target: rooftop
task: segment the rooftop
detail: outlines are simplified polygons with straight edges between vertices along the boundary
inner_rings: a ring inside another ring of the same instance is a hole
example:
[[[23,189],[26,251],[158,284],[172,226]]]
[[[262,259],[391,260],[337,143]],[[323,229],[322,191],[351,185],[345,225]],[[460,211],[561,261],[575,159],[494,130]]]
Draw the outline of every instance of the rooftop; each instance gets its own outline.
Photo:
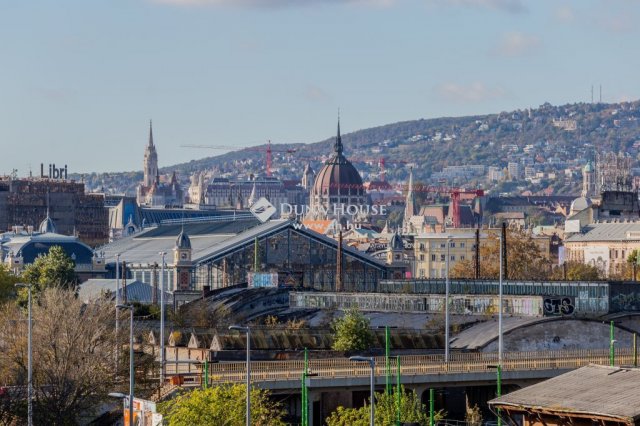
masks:
[[[638,392],[638,383],[640,383],[640,369],[589,365],[536,384],[489,401],[493,408],[499,407],[509,411],[542,412],[553,415],[564,415],[571,414],[583,416],[594,416],[612,418],[628,423],[632,423],[640,418],[640,392]]]

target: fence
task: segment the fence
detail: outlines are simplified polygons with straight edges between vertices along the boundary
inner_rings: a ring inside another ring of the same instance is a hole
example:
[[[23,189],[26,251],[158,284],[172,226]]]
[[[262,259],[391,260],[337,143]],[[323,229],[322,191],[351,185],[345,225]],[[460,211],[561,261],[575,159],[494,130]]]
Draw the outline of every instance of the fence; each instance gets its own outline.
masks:
[[[549,351],[533,352],[510,352],[503,354],[502,371],[572,369],[591,364],[609,365],[609,349],[596,350]],[[488,372],[487,366],[498,362],[498,353],[451,353],[449,362],[445,363],[442,355],[409,355],[400,357],[401,375],[430,375]],[[329,379],[351,377],[369,377],[371,368],[365,363],[350,362],[347,358],[309,359],[309,372],[316,377]],[[304,360],[289,360],[287,361],[259,361],[251,362],[251,378],[253,382],[268,382],[300,379],[304,366]],[[243,382],[246,378],[246,362],[241,362],[209,364],[209,379],[211,384]],[[203,371],[203,364],[190,365],[186,363],[166,364],[166,375],[179,375],[190,376],[188,381],[197,385],[201,382]],[[616,365],[633,364],[633,348],[616,348],[615,353]],[[385,375],[385,357],[376,357],[375,376]]]

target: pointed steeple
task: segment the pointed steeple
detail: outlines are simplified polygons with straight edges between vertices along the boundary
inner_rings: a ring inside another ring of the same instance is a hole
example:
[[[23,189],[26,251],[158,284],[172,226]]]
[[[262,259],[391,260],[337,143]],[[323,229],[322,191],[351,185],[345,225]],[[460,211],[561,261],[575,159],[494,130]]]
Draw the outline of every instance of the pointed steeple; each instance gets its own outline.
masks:
[[[415,206],[415,199],[413,191],[413,169],[411,167],[409,177],[408,188],[405,202],[405,206],[403,222],[403,228],[406,233],[411,232],[411,217],[415,216],[417,212]]]
[[[338,113],[337,134],[334,145],[334,150],[338,155],[342,155],[343,149],[342,141],[341,140],[340,123],[340,119],[339,110]]]
[[[153,147],[154,146],[153,139],[152,124],[152,120],[150,120],[149,135],[149,141],[148,145],[149,147]]]
[[[255,178],[254,178],[252,190],[248,199],[248,207],[251,207],[257,201],[256,198],[256,182]]]

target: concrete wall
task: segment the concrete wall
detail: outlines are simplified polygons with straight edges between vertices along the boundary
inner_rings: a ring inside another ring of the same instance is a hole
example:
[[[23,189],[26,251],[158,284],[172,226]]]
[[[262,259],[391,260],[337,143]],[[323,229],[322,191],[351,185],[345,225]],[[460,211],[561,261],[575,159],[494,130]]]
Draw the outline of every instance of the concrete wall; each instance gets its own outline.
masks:
[[[540,323],[516,329],[504,335],[504,351],[532,351],[574,349],[604,349],[609,348],[610,332],[610,324],[601,322],[573,319]],[[632,347],[632,333],[616,328],[615,333],[616,347]],[[482,352],[496,352],[498,348],[498,343],[496,339],[483,348]]]

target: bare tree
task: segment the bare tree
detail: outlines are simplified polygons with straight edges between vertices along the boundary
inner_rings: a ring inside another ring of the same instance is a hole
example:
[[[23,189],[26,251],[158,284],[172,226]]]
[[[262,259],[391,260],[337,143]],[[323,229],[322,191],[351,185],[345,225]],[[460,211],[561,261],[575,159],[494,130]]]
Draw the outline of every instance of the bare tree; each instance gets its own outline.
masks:
[[[101,301],[86,305],[76,298],[73,291],[57,287],[44,289],[38,301],[33,307],[33,348],[34,416],[38,424],[77,424],[79,416],[89,414],[107,398],[107,394],[114,389],[114,305]],[[6,385],[25,386],[27,374],[27,328],[26,313],[10,305],[5,307],[0,322],[0,344],[4,356],[0,357],[0,375],[7,381]],[[26,417],[25,406],[15,414],[22,418]]]

